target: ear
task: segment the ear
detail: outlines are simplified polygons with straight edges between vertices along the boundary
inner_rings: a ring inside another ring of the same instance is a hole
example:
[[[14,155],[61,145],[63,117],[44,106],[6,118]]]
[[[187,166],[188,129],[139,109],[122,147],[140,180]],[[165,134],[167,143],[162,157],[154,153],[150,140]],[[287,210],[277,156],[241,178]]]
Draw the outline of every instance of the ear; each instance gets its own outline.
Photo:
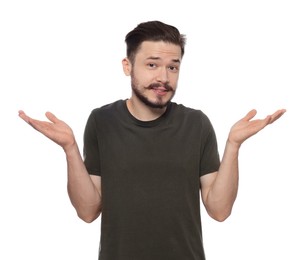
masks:
[[[128,58],[124,58],[122,61],[123,70],[126,76],[130,76],[131,72],[131,66],[132,66]]]

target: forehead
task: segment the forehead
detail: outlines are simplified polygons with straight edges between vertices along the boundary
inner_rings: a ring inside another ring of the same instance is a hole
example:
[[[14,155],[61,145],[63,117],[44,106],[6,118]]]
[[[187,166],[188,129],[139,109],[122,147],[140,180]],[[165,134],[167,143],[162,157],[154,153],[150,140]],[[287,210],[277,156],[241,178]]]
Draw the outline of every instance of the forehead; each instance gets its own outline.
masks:
[[[154,57],[163,59],[164,58],[169,58],[173,60],[181,60],[181,50],[180,46],[176,45],[175,44],[161,41],[144,41],[140,46],[140,47],[136,55],[145,58]]]

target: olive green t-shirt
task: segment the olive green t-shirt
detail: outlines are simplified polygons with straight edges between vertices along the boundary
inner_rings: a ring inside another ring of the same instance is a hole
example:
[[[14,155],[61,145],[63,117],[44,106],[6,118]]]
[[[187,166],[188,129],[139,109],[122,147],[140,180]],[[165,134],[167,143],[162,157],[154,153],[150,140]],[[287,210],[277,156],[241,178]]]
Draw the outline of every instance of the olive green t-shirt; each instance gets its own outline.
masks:
[[[102,201],[101,234],[99,260],[204,260],[205,256],[203,247],[200,208],[200,176],[217,171],[220,163],[215,133],[209,119],[203,112],[172,102],[168,105],[166,112],[158,119],[151,121],[140,121],[133,117],[128,111],[125,100],[120,100],[93,110],[88,119],[84,134],[84,161],[89,174],[101,176],[102,186]]]

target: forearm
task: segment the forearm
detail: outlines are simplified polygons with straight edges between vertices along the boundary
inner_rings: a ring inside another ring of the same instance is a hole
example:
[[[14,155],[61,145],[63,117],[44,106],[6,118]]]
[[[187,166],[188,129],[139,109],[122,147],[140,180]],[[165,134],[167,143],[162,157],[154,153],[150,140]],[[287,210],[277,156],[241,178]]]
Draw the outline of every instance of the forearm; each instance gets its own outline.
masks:
[[[68,180],[67,184],[68,194],[72,204],[76,210],[79,217],[87,222],[91,222],[97,218],[101,212],[101,190],[98,190],[87,171],[83,161],[77,145],[74,145],[69,151],[65,151],[66,155],[67,165]]]
[[[227,218],[231,213],[233,205],[236,199],[238,190],[239,173],[238,164],[238,159],[239,147],[236,146],[227,141],[224,153],[219,170],[215,180],[212,185],[208,193],[207,198],[207,206],[208,210],[211,214],[215,218],[219,220],[223,220]]]

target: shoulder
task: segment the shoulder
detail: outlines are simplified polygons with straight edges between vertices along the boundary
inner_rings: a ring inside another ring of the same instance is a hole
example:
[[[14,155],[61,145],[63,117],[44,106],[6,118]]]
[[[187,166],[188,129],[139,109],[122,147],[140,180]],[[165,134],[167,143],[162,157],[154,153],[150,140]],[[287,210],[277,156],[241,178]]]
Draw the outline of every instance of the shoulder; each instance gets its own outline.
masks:
[[[88,117],[87,124],[88,125],[90,125],[95,126],[100,125],[104,122],[109,122],[113,120],[118,117],[118,116],[121,112],[119,111],[123,111],[123,109],[125,102],[124,100],[117,100],[117,101],[107,104],[103,105],[103,106],[92,109]]]
[[[209,118],[202,110],[194,108],[188,107],[182,104],[178,104],[174,102],[171,103],[172,107],[171,109],[175,115],[185,118],[185,117],[188,119],[206,122],[210,122]]]
[[[107,104],[104,105],[100,107],[94,108],[91,112],[89,116],[89,118],[94,120],[101,119],[105,119],[103,120],[109,119],[113,119],[117,118],[124,113],[125,109],[124,110],[125,105],[125,101],[123,100],[117,100],[117,101]]]
[[[125,101],[123,100],[117,100],[117,101],[107,104],[104,105],[100,107],[96,108],[94,108],[91,112],[91,114],[98,115],[100,114],[104,114],[113,113],[114,111],[121,110],[123,106]]]

